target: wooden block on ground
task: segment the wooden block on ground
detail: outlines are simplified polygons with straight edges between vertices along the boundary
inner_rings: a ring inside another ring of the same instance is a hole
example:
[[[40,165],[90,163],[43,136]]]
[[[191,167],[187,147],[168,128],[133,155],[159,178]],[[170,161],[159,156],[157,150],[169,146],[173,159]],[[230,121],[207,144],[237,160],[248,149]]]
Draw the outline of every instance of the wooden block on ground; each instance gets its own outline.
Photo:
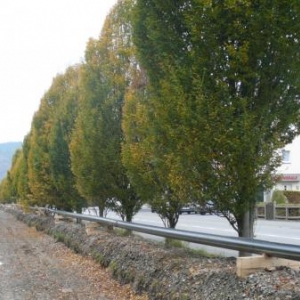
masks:
[[[84,223],[85,227],[85,230],[87,235],[92,235],[97,234],[102,227],[99,223],[93,222],[86,222]]]
[[[61,215],[55,214],[54,217],[55,224],[60,224],[64,222],[72,222],[73,220],[73,218],[66,217]]]
[[[261,256],[242,257],[238,257],[237,260],[237,276],[242,277],[244,277],[252,273],[256,272],[260,270],[273,268],[274,267],[284,266],[296,269],[300,269],[300,262],[298,261],[291,260],[280,258],[273,257],[265,255],[259,255]]]

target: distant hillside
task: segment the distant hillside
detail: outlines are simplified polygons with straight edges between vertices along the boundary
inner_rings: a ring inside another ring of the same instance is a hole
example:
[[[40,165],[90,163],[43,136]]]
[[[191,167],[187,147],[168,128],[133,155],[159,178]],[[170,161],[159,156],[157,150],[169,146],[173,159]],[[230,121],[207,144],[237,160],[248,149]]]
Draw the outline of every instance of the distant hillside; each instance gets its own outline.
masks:
[[[22,144],[21,142],[11,142],[7,143],[0,143],[0,181],[5,177],[8,170],[10,169],[11,165],[12,158],[17,149],[21,148]]]

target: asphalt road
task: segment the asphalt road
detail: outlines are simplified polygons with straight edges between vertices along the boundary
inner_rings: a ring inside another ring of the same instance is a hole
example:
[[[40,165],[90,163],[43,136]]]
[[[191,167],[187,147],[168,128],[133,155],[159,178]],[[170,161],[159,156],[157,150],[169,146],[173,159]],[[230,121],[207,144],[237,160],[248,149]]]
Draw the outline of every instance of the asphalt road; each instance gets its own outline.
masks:
[[[254,234],[256,239],[274,242],[289,244],[300,245],[300,221],[268,220],[258,219],[255,224]],[[237,236],[237,234],[224,217],[213,215],[183,214],[180,217],[176,228],[178,229],[204,233],[215,234],[227,236]],[[164,226],[160,218],[156,213],[152,213],[149,208],[143,208],[134,218],[132,222],[157,226]],[[237,251],[189,243],[188,244],[191,248],[202,249],[211,253],[218,254],[225,256],[236,256],[238,255]],[[145,234],[141,234],[142,236],[156,240],[163,240],[163,238]],[[106,217],[114,218],[118,218],[114,213],[110,212]]]

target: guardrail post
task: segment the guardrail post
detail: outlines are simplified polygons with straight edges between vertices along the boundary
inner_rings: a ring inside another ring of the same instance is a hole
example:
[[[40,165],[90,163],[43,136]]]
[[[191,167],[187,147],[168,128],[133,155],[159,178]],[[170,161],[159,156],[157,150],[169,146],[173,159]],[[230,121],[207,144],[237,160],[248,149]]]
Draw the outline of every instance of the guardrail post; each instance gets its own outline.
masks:
[[[266,220],[274,220],[275,210],[274,204],[273,202],[269,202],[265,204],[265,212]]]

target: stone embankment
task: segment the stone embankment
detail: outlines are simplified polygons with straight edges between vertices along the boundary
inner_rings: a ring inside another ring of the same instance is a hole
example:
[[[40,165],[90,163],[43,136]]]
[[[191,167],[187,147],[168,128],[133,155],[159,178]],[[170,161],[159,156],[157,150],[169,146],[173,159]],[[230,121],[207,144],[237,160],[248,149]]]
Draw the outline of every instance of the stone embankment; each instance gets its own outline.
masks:
[[[69,223],[54,224],[53,217],[40,216],[33,214],[27,214],[18,209],[5,207],[5,210],[27,224],[54,237],[56,241],[64,243],[75,252],[93,259],[95,264],[99,264],[108,271],[114,279],[123,285],[130,285],[132,290],[137,294],[146,294],[148,299],[159,300],[223,300],[256,299],[273,300],[300,299],[300,271],[284,267],[270,268],[243,278],[236,277],[236,258],[208,257],[202,256],[186,248],[166,248],[162,245],[148,241],[134,235],[127,236],[121,235],[119,230],[114,231],[100,230],[94,235],[87,236],[84,228],[81,224]]]

